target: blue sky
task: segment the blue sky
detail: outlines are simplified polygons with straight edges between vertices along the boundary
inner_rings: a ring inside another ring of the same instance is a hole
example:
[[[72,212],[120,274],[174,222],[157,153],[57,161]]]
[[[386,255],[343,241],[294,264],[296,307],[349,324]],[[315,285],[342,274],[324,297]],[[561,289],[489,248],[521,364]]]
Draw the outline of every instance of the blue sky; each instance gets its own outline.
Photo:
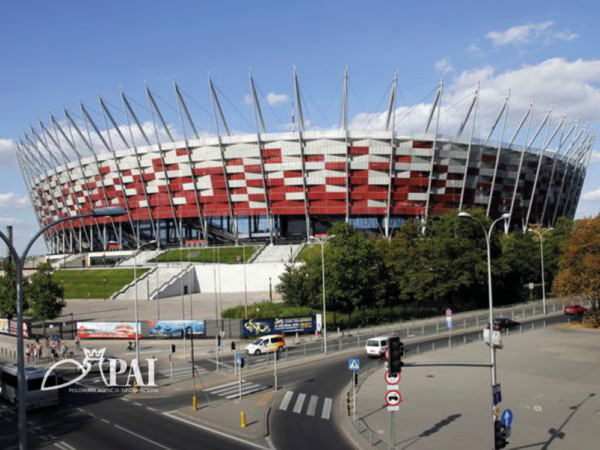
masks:
[[[270,108],[265,106],[269,129],[284,129],[290,119],[293,65],[297,65],[308,117],[313,127],[327,128],[339,125],[343,68],[348,66],[351,83],[350,114],[354,127],[377,126],[394,70],[398,70],[400,92],[399,107],[404,112],[421,103],[406,123],[407,131],[418,130],[435,84],[445,73],[447,115],[441,130],[450,132],[478,81],[481,85],[481,119],[477,129],[483,134],[498,102],[511,87],[515,120],[534,94],[538,122],[550,104],[554,103],[554,124],[568,109],[570,122],[578,115],[595,130],[600,122],[600,58],[597,52],[599,5],[587,1],[584,8],[558,1],[449,2],[331,1],[324,2],[238,1],[202,2],[192,1],[24,1],[0,4],[0,55],[3,61],[0,79],[0,226],[15,224],[17,245],[22,245],[36,229],[35,220],[12,156],[13,145],[25,129],[52,112],[62,117],[62,106],[77,112],[79,98],[97,110],[97,92],[117,106],[119,85],[132,98],[145,106],[144,81],[167,103],[161,103],[168,121],[177,124],[171,80],[174,75],[183,90],[206,110],[210,110],[207,83],[207,71],[226,97],[222,101],[232,130],[252,132],[252,108],[247,103],[249,66]],[[577,216],[596,214],[600,209],[600,153],[596,151],[588,172]],[[194,105],[192,111],[202,131],[214,132],[213,119]],[[147,113],[140,108],[143,121]]]

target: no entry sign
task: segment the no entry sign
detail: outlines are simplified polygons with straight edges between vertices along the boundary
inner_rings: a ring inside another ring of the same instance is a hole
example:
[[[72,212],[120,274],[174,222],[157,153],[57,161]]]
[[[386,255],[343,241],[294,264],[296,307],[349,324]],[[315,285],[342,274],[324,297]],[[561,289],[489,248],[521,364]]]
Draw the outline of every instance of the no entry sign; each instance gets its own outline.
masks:
[[[400,392],[396,390],[390,390],[386,392],[385,397],[386,404],[389,406],[397,406],[401,403],[402,399]]]
[[[400,382],[401,376],[399,373],[394,375],[390,375],[388,370],[385,374],[385,380],[388,385],[396,385]]]

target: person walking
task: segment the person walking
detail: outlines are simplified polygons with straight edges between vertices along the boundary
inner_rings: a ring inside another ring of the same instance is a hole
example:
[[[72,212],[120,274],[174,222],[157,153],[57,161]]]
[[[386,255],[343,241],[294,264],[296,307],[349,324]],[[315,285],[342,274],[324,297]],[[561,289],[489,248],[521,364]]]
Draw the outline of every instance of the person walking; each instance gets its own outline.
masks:
[[[27,345],[26,348],[26,359],[28,364],[30,363],[31,359],[31,349],[30,345]]]
[[[36,364],[39,363],[38,350],[38,348],[35,344],[33,347],[33,352],[34,360]]]
[[[75,341],[76,349],[77,351],[81,351],[80,339],[78,335],[75,337]]]

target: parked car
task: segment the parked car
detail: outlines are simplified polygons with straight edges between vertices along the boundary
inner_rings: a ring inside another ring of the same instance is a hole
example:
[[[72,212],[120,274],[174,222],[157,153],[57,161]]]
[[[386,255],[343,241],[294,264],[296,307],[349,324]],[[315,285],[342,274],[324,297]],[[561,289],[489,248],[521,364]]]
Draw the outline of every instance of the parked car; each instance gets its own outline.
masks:
[[[496,331],[503,331],[508,329],[515,328],[520,326],[520,323],[510,319],[506,318],[498,318],[500,319],[495,319],[493,323],[493,330]],[[489,324],[488,323],[487,328],[489,328]]]
[[[385,336],[381,336],[379,337],[375,337],[367,340],[365,346],[365,350],[368,357],[380,357],[384,356],[388,348],[389,337]]]
[[[245,351],[247,354],[254,355],[258,356],[264,353],[274,352],[278,352],[284,351],[286,347],[285,340],[283,335],[266,335],[258,338],[253,342],[245,347]]]
[[[573,303],[569,305],[566,305],[563,309],[564,314],[567,315],[583,315],[587,310],[588,309],[578,304]]]

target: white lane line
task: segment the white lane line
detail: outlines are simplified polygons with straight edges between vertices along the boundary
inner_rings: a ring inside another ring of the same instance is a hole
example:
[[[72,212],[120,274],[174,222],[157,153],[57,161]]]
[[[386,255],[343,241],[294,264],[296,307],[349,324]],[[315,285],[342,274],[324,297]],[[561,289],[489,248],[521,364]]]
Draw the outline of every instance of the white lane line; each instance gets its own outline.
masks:
[[[330,398],[325,398],[324,401],[323,409],[321,418],[327,420],[329,420],[331,412],[332,403],[332,399]]]
[[[54,446],[62,450],[69,450],[65,447],[60,443],[54,443]]]
[[[122,397],[121,399],[122,401],[129,402],[130,400],[126,398]]]
[[[63,441],[59,442],[61,443],[54,443],[54,445],[62,450],[76,450],[75,447],[72,446]]]
[[[289,404],[293,396],[294,392],[292,391],[287,391],[280,405],[280,407],[279,409],[283,411],[286,411]]]
[[[229,386],[238,385],[239,382],[237,381],[214,387],[210,388],[205,390],[205,392],[212,392]]]
[[[242,396],[250,395],[250,394],[262,391],[266,389],[268,387],[259,385],[255,387],[246,391],[242,390]],[[239,397],[239,391],[237,394],[232,394],[225,397],[230,400],[234,398]]]
[[[270,450],[277,450],[273,443],[272,442],[271,438],[268,435],[265,439],[267,443],[269,446]]]
[[[93,414],[88,412],[87,414],[93,418],[95,418],[97,417]]]
[[[107,420],[102,418],[101,421],[107,424],[110,424],[110,421]]]
[[[306,414],[309,416],[314,416],[315,414],[316,409],[318,401],[318,396],[312,395],[308,406]]]
[[[133,402],[133,405],[139,406],[143,406],[142,403],[137,402]]]
[[[148,410],[155,412],[158,411],[156,409],[151,407],[147,407]]]
[[[306,398],[306,394],[300,393],[294,406],[293,412],[298,414],[301,412],[305,398]]]
[[[159,447],[167,450],[171,450],[170,448],[159,443],[134,432],[118,425],[114,425],[115,427],[116,428],[128,433],[141,439],[148,442],[153,444]]]
[[[270,449],[248,441],[225,433],[199,424],[182,418],[174,415],[172,412],[163,413],[163,414],[175,420],[185,423],[189,425],[203,430],[235,441],[243,444],[250,447],[255,448],[262,450],[270,450]]]

